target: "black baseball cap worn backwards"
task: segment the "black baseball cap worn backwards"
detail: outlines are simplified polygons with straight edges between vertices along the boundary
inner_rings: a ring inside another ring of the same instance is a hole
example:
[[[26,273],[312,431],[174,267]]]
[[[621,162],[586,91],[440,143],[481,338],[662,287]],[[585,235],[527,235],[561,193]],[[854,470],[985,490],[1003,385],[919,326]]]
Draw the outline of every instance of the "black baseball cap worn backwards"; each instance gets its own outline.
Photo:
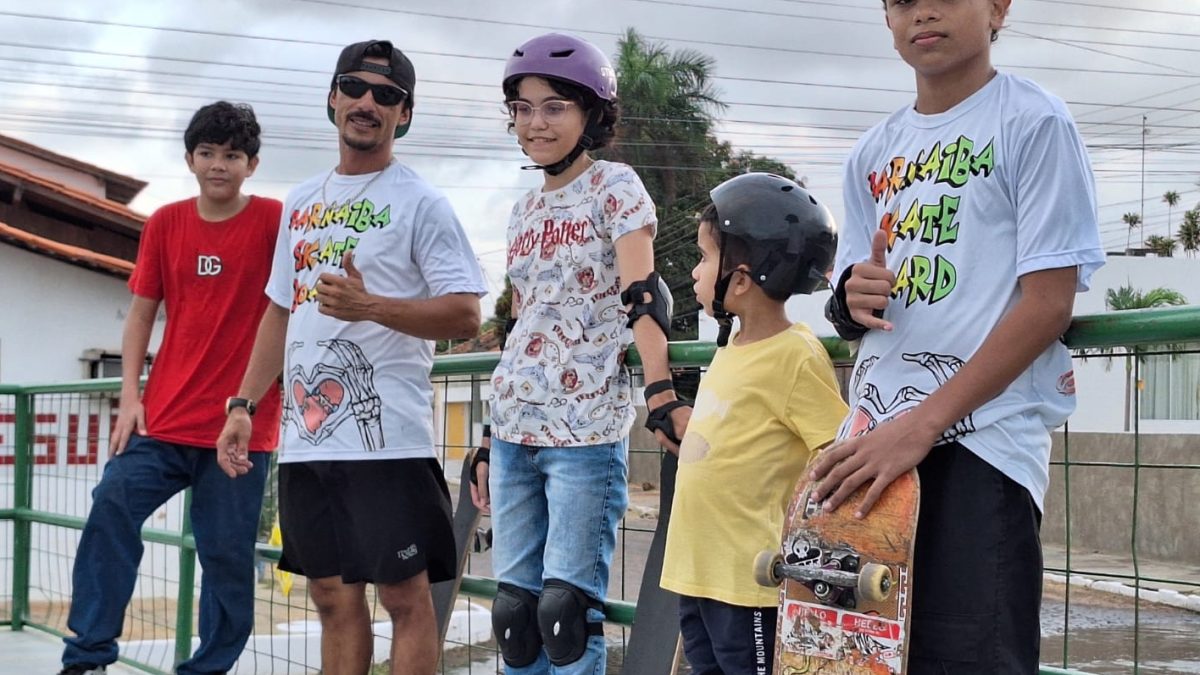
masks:
[[[391,42],[386,40],[370,40],[349,45],[343,49],[338,59],[331,83],[331,92],[336,85],[338,75],[359,71],[371,72],[385,76],[408,92],[407,104],[410,111],[413,109],[416,79],[415,70],[410,60],[398,49],[394,48]],[[366,52],[376,45],[380,45],[389,62],[387,65],[364,60]],[[394,138],[399,138],[405,135],[411,125],[411,114],[408,122],[395,128]],[[327,102],[327,116],[334,123],[334,110]]]

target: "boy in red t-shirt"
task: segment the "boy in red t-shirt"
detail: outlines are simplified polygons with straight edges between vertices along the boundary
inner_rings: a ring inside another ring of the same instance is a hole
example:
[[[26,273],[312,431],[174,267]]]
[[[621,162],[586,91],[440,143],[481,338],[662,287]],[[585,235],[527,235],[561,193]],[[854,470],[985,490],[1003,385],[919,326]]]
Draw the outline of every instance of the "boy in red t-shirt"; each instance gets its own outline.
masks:
[[[250,443],[253,470],[236,482],[220,470],[212,445],[225,421],[223,393],[236,389],[249,358],[258,320],[267,304],[265,289],[282,209],[279,201],[241,194],[241,185],[257,168],[260,130],[251,107],[221,101],[198,109],[184,134],[187,166],[199,182],[200,196],[161,207],[148,219],[143,230],[136,268],[128,284],[134,295],[125,325],[122,348],[123,377],[120,412],[110,437],[110,453],[79,543],[73,576],[73,596],[68,625],[75,636],[65,638],[62,675],[101,672],[118,658],[117,644],[143,549],[139,532],[146,519],[177,492],[192,487],[191,517],[197,552],[203,569],[200,608],[200,648],[175,671],[181,675],[226,672],[237,660],[253,627],[254,549],[269,452],[276,447],[281,403],[276,387],[257,405],[258,423]],[[143,396],[139,392],[139,380],[160,303],[170,317]],[[245,314],[246,291],[257,292],[253,317]]]

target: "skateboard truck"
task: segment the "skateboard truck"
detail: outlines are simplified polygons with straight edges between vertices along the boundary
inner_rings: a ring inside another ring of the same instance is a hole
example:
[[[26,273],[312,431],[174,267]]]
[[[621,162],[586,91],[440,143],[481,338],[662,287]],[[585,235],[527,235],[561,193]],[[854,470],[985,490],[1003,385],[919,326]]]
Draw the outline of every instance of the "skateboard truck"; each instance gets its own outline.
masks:
[[[822,604],[837,605],[849,609],[855,609],[859,601],[878,602],[888,599],[893,583],[892,574],[889,566],[868,562],[859,567],[858,555],[848,552],[831,553],[826,566],[786,564],[781,554],[775,551],[763,550],[756,556],[754,568],[756,582],[762,586],[773,587],[779,586],[785,578],[804,583]]]

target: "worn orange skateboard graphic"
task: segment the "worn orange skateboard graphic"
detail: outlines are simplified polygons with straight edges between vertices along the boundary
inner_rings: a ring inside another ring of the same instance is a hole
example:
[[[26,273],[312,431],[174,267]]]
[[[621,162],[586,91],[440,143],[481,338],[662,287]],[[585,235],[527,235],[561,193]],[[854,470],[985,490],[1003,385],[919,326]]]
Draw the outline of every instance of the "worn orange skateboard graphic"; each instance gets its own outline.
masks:
[[[902,675],[906,670],[911,604],[911,569],[919,506],[919,481],[915,470],[911,470],[888,486],[865,519],[855,519],[854,512],[868,488],[864,485],[831,514],[809,498],[813,485],[805,478],[799,482],[789,506],[780,550],[761,552],[755,562],[755,579],[764,586],[781,586],[774,670],[774,675]]]

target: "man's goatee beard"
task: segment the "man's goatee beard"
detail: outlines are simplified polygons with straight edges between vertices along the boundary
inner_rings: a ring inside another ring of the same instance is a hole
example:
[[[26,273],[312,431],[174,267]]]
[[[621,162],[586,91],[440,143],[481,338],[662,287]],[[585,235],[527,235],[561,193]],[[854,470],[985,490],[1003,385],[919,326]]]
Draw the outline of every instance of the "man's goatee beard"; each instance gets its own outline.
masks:
[[[347,134],[343,134],[342,140],[344,144],[353,149],[360,151],[370,151],[375,149],[380,146],[380,142],[375,140],[365,140],[353,139]]]

